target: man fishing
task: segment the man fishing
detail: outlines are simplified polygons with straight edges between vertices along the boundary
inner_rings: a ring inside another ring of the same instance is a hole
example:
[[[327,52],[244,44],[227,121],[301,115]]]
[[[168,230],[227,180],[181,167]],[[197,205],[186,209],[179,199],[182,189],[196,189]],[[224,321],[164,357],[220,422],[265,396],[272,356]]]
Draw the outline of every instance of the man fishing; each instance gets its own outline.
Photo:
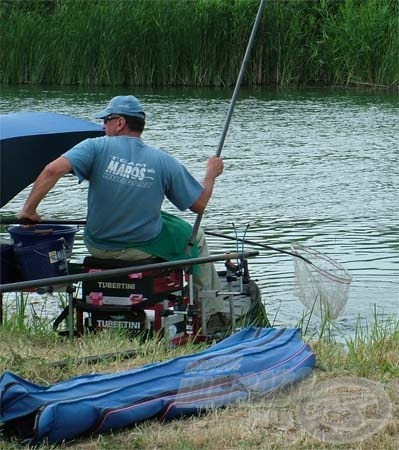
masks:
[[[186,249],[193,230],[189,224],[176,216],[160,211],[165,196],[181,211],[188,209],[198,214],[202,214],[212,194],[215,180],[223,171],[223,160],[215,156],[208,159],[202,184],[198,182],[178,160],[166,152],[145,144],[141,137],[145,124],[145,112],[137,98],[131,95],[113,97],[105,109],[93,116],[98,119],[103,119],[105,136],[84,140],[47,165],[39,175],[18,217],[40,223],[41,217],[36,211],[41,201],[63,175],[73,172],[81,182],[86,179],[89,183],[87,199],[87,218],[84,233],[84,241],[89,251],[94,257],[102,259],[115,259],[131,261],[157,257],[170,261],[209,254],[203,231],[199,230],[189,256]],[[199,265],[194,276],[194,284],[196,292],[202,289],[219,290],[220,286],[216,269],[212,263]],[[222,328],[227,323],[223,313],[223,302],[220,298],[208,306],[209,319],[208,330]]]

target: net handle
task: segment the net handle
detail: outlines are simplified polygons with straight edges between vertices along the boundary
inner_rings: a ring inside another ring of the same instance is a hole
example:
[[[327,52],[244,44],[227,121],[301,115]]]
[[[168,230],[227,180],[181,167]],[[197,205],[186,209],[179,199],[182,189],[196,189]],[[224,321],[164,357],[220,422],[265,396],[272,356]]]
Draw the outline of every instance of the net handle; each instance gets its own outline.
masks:
[[[260,247],[271,250],[277,251],[277,252],[300,258],[301,259],[311,265],[313,265],[311,261],[307,258],[297,253],[281,249],[268,245],[246,239],[215,232],[205,231],[205,234],[210,236],[219,237],[226,239],[240,242]]]

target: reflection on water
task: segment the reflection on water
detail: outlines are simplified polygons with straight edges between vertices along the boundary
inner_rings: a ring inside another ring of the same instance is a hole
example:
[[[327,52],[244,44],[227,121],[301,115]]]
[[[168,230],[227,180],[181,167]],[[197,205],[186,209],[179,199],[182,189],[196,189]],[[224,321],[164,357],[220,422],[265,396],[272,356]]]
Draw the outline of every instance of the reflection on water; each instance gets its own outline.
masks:
[[[212,200],[201,223],[208,230],[243,238],[248,223],[246,237],[250,240],[288,250],[294,241],[313,247],[343,264],[352,273],[353,281],[347,306],[339,321],[343,331],[352,330],[358,317],[372,316],[374,304],[381,315],[397,314],[399,310],[398,206],[397,195],[399,186],[398,117],[399,105],[394,95],[320,91],[284,92],[256,89],[243,91],[236,105],[222,153],[225,163],[225,172],[218,180]],[[206,159],[216,150],[232,93],[228,90],[175,90],[135,91],[147,109],[147,126],[144,138],[147,142],[171,151],[199,178],[203,176]],[[251,275],[257,279],[271,317],[277,325],[296,325],[304,309],[293,293],[293,265],[291,256],[245,244],[244,250],[255,249],[261,253],[251,264]],[[103,91],[67,89],[46,90],[31,88],[3,88],[0,97],[0,113],[24,109],[57,111],[87,118],[119,91],[108,89]],[[40,206],[43,216],[61,219],[84,219],[86,185],[78,185],[73,177],[66,177]],[[208,237],[213,252],[237,249],[234,242]],[[26,195],[26,190],[3,208],[2,212],[17,212]],[[83,254],[85,248],[77,235],[75,259]],[[183,212],[181,216],[193,223],[195,218],[190,212]],[[166,204],[166,210],[175,211],[170,205]]]

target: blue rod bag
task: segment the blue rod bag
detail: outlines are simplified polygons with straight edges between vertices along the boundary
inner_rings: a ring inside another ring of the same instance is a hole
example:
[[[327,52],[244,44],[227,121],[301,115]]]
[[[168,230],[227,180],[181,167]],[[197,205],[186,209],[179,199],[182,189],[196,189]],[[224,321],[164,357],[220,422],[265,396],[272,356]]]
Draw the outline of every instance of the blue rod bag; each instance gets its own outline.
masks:
[[[262,395],[293,384],[310,375],[316,363],[315,355],[300,338],[299,329],[285,329],[249,327],[198,353],[144,366],[140,368],[113,374],[95,374],[79,376],[48,387],[35,384],[24,379],[9,371],[4,372],[0,379],[0,419],[4,427],[30,443],[57,442],[119,429],[147,419],[155,418],[163,420],[201,413],[212,408],[222,407],[240,401],[249,399],[251,394]]]

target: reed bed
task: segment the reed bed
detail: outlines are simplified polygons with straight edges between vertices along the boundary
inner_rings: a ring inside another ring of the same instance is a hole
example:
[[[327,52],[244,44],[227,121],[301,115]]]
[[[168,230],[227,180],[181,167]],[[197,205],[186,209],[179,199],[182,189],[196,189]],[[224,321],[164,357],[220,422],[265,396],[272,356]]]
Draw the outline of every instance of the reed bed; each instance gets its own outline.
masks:
[[[37,84],[98,86],[229,86],[235,83],[259,4],[257,0],[20,0],[1,0],[0,5],[0,31],[2,51],[0,55],[0,84],[32,83]],[[369,84],[375,86],[397,87],[399,83],[398,68],[398,23],[399,3],[394,0],[270,0],[266,4],[244,84],[289,86]]]

